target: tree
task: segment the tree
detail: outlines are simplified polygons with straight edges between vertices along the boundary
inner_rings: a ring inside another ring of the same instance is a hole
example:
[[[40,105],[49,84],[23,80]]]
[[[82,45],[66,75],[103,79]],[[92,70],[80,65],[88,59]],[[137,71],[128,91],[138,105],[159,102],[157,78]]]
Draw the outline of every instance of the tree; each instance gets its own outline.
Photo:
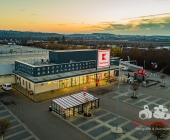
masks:
[[[5,133],[12,127],[12,125],[10,121],[3,119],[1,120],[0,121],[0,135],[2,136],[2,140],[4,140]]]
[[[150,125],[151,131],[150,129],[151,134],[157,137],[157,139],[158,140],[158,138],[164,138],[167,134],[168,136],[169,130],[167,129],[166,128],[167,125],[163,122],[159,121],[161,122],[154,122]]]
[[[112,49],[112,52],[114,56],[116,56],[120,54],[121,54],[122,51],[120,47],[116,47]]]
[[[162,81],[161,84],[162,87],[165,87],[165,80],[166,76],[165,75],[163,75],[161,76],[160,77]]]
[[[138,98],[136,96],[136,92],[139,88],[139,86],[137,82],[133,82],[131,85],[131,89],[133,90],[133,96],[130,97],[132,98]]]

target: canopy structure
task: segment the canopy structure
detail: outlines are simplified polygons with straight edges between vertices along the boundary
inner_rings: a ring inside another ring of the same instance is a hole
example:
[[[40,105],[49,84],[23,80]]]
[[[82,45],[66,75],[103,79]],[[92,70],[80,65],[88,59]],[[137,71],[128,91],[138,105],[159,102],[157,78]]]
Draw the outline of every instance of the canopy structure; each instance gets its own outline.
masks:
[[[87,92],[79,92],[81,93],[76,93],[71,95],[59,98],[52,100],[51,104],[52,110],[62,117],[66,118],[67,117],[73,116],[77,114],[80,114],[86,111],[87,109],[87,102],[90,109],[99,107],[99,99],[96,97],[92,95]]]

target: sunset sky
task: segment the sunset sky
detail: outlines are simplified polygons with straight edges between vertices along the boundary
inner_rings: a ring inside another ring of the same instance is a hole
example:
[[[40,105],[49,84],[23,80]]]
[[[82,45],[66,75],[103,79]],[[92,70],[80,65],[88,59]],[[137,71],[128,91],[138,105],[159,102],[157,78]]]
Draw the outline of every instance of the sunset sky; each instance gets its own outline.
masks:
[[[0,0],[0,30],[6,30],[33,31],[60,33],[64,34],[77,33],[111,33],[115,34],[146,35],[170,35],[170,0]]]

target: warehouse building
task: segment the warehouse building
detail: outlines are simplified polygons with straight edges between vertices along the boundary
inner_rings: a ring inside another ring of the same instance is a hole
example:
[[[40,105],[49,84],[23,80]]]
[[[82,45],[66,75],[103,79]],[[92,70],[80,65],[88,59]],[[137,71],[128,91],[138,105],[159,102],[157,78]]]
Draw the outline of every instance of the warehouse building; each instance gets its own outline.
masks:
[[[17,60],[15,62],[15,71],[14,71],[16,83],[15,88],[30,98],[35,102],[58,96],[64,95],[66,93],[71,93],[71,88],[74,87],[79,86],[81,91],[83,86],[87,86],[87,88],[98,86],[102,85],[107,79],[114,78],[119,75],[119,58],[110,58],[110,50],[98,50],[87,49],[83,50],[73,50],[53,51],[49,51],[49,58],[44,58],[37,60],[33,59],[25,62]],[[68,92],[64,91],[68,90]]]
[[[28,61],[32,59],[35,61],[42,58],[47,57],[48,57],[48,50],[37,48],[32,47],[28,46],[10,45],[6,45],[0,44],[0,85],[1,85],[5,83],[9,83],[14,84],[16,80],[15,79],[15,74],[14,76],[13,72],[15,69],[15,60],[20,60],[24,62]]]

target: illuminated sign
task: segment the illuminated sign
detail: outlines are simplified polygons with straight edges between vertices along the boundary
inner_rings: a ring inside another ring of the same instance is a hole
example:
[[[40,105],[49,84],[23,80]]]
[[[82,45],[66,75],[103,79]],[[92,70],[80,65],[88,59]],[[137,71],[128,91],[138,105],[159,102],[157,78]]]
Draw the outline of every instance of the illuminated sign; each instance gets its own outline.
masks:
[[[52,82],[48,82],[48,84],[52,84]]]
[[[54,81],[53,82],[53,83],[57,83],[57,80],[56,80]]]
[[[144,69],[142,70],[143,69],[138,69],[138,74],[145,74],[145,70]]]
[[[103,68],[111,66],[110,65],[110,50],[98,50],[98,68]]]

